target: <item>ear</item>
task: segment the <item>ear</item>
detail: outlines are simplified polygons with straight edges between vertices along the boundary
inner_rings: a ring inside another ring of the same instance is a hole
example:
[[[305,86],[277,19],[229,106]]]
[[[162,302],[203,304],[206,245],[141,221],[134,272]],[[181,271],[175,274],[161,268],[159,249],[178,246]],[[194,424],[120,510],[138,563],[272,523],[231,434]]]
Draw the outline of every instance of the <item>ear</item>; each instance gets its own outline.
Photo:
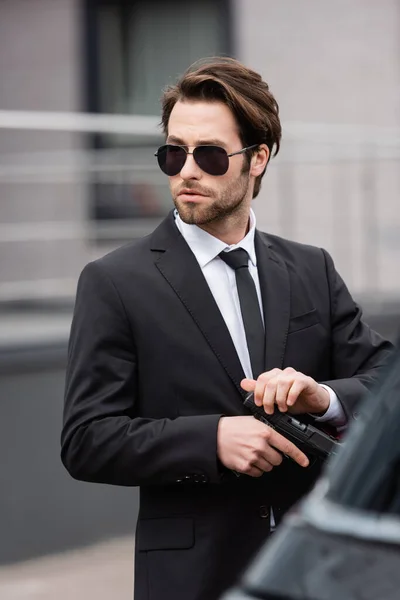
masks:
[[[262,143],[254,154],[251,159],[250,168],[250,175],[257,177],[263,173],[267,165],[269,159],[270,153],[267,145]]]

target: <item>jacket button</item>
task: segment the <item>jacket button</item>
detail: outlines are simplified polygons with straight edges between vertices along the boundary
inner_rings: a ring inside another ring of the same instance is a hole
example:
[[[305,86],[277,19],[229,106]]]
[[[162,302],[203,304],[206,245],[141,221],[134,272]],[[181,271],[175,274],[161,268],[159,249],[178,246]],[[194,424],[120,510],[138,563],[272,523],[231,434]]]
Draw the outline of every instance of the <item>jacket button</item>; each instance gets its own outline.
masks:
[[[268,507],[264,505],[263,505],[259,507],[259,514],[260,518],[265,519],[269,518],[270,512]]]

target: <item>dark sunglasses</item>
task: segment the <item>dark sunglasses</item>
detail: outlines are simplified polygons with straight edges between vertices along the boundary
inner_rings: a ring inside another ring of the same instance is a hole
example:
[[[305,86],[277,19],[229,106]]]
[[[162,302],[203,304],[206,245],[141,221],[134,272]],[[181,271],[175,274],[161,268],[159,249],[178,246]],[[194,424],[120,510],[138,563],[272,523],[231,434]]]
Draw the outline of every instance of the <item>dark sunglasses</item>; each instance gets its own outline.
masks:
[[[157,158],[159,166],[164,173],[169,176],[175,176],[181,171],[185,164],[188,154],[192,154],[195,161],[202,171],[208,174],[216,176],[223,176],[228,170],[230,157],[241,154],[250,149],[256,148],[260,144],[256,144],[244,148],[236,152],[228,154],[224,148],[212,145],[202,145],[198,146],[191,152],[188,151],[187,147],[178,145],[167,144],[160,147],[155,154]]]

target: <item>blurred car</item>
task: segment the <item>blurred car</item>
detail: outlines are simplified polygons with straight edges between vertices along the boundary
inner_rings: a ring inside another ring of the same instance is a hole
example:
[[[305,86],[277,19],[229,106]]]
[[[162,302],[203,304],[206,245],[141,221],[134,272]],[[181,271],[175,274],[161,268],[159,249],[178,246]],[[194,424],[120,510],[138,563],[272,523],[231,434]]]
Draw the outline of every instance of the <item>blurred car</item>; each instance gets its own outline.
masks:
[[[364,403],[362,411],[338,454],[331,458],[321,478],[313,490],[296,508],[291,511],[246,571],[238,586],[225,594],[222,600],[400,600],[400,350],[392,358],[381,384]]]

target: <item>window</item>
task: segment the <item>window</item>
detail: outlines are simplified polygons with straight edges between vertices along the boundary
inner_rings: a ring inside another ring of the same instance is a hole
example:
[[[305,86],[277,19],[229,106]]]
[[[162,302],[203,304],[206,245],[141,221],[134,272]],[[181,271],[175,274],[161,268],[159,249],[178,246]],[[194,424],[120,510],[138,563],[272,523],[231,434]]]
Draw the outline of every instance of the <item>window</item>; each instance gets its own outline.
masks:
[[[229,0],[87,0],[85,40],[87,49],[86,89],[88,111],[94,112],[136,115],[160,115],[160,98],[163,88],[177,79],[191,63],[200,58],[215,55],[227,55],[231,54]],[[96,219],[116,219],[164,216],[172,206],[165,177],[159,174],[153,153],[162,141],[161,131],[159,136],[138,137],[118,134],[96,135],[90,143],[104,165],[104,159],[115,166],[115,170],[102,170],[102,175],[93,184],[92,216]]]
[[[335,502],[353,508],[381,514],[390,514],[400,516],[400,352],[390,363],[389,369],[381,382],[381,387],[376,389],[365,408],[365,423],[360,423],[359,431],[347,440],[346,447],[341,455],[342,466],[332,470],[331,486],[327,497]]]

